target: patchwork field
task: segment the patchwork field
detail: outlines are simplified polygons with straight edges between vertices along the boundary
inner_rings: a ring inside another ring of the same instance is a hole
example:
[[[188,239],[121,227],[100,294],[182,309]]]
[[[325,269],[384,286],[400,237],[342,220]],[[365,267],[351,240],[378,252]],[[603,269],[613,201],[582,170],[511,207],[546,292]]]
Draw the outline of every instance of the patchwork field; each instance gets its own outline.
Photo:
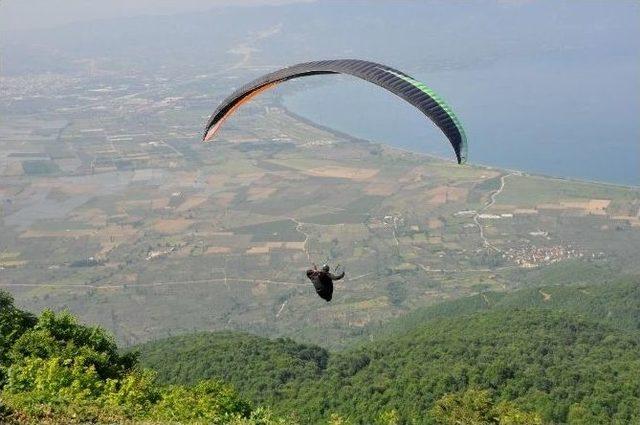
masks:
[[[97,124],[92,101],[70,110],[61,96],[37,122],[19,114],[0,123],[0,286],[10,290],[21,305],[33,310],[54,306],[70,309],[84,320],[104,325],[126,345],[193,330],[240,329],[267,335],[286,335],[335,347],[366,334],[367,328],[420,306],[488,290],[507,291],[517,287],[544,283],[549,278],[584,282],[611,279],[619,273],[640,273],[640,189],[565,180],[469,165],[463,166],[354,139],[298,119],[266,95],[240,110],[221,131],[215,143],[201,144],[199,129],[217,93],[203,100],[196,84],[180,94],[181,108],[175,109],[173,86],[149,82],[156,89],[129,93],[137,96],[100,99],[100,120]],[[303,272],[307,267],[325,262],[344,265],[348,277],[337,284],[335,299],[329,304],[316,297]],[[65,86],[69,96],[79,96],[77,80]]]

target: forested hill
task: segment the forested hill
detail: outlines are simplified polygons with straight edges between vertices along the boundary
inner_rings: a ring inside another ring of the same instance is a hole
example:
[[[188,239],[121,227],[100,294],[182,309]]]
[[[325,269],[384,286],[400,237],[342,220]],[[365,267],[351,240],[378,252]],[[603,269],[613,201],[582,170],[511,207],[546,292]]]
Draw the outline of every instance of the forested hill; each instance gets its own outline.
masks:
[[[631,280],[602,286],[552,287],[502,296],[489,293],[423,310],[383,329],[373,340],[338,353],[287,339],[274,340],[228,332],[186,335],[142,345],[141,363],[135,353],[123,353],[105,330],[81,325],[70,313],[45,311],[39,317],[16,308],[9,294],[0,291],[0,423],[226,423],[239,425],[376,423],[385,425],[406,423],[429,424],[581,424],[640,423],[640,332],[636,324],[640,307],[637,283]]]
[[[563,423],[581,417],[589,417],[588,423],[610,423],[616,419],[627,424],[640,419],[638,391],[639,383],[640,354],[637,336],[622,332],[563,313],[537,310],[521,310],[483,313],[465,317],[435,321],[397,338],[391,338],[367,345],[332,358],[321,386],[307,385],[302,392],[309,398],[303,401],[296,399],[297,407],[309,414],[327,409],[371,420],[384,409],[395,408],[409,419],[422,417],[442,395],[475,387],[494,391],[497,398],[515,401],[520,408],[537,412],[548,422]]]
[[[206,376],[220,378],[232,384],[253,400],[265,402],[281,399],[289,382],[300,383],[317,379],[325,369],[329,358],[329,352],[318,346],[297,343],[290,339],[281,338],[274,340],[237,332],[207,332],[174,337],[148,343],[140,347],[141,351],[141,362],[157,371],[159,380],[165,383],[179,383],[192,384],[201,380]]]
[[[523,289],[509,293],[489,291],[472,296],[417,309],[395,320],[386,323],[372,331],[375,337],[385,337],[406,331],[436,318],[454,317],[489,310],[505,310],[517,308],[536,308],[568,311],[584,315],[593,320],[604,322],[614,327],[630,330],[640,331],[640,277],[629,277],[605,284],[573,285],[546,285]]]
[[[155,424],[198,423],[245,425],[281,425],[293,423],[290,419],[274,417],[268,408],[260,407],[255,408],[237,394],[233,387],[218,380],[201,381],[192,386],[164,386],[155,381],[155,372],[140,368],[136,353],[121,353],[112,336],[102,329],[83,325],[67,312],[55,313],[47,309],[39,317],[16,308],[10,295],[0,289],[0,424],[71,424],[102,423],[106,424],[135,423]]]
[[[312,423],[326,419],[331,411],[360,423],[371,423],[390,412],[400,419],[428,423],[435,421],[433,415],[444,401],[463,406],[479,399],[477,391],[489,398],[487,403],[496,405],[508,401],[524,412],[532,412],[531,422],[541,417],[546,423],[639,423],[640,416],[640,340],[637,323],[640,306],[638,284],[630,280],[604,286],[557,287],[518,291],[512,295],[488,294],[448,303],[417,312],[381,330],[375,340],[330,356],[322,348],[297,344],[289,340],[271,340],[244,335],[221,333],[198,334],[160,341],[140,347],[142,363],[159,371],[160,378],[166,382],[187,383],[203,378],[220,377],[234,383],[242,394],[257,402],[268,401],[279,413],[295,412]],[[446,397],[460,397],[452,401]]]

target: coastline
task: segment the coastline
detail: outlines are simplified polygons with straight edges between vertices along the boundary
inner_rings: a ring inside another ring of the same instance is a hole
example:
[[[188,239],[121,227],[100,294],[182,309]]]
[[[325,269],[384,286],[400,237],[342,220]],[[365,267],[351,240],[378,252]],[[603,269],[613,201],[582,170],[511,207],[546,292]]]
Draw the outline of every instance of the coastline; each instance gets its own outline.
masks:
[[[272,105],[279,108],[287,115],[292,118],[310,126],[347,140],[356,143],[366,144],[374,146],[381,146],[388,150],[400,152],[421,157],[425,157],[444,162],[457,163],[449,158],[421,152],[414,151],[404,148],[397,147],[387,144],[357,137],[350,134],[322,124],[320,124],[296,113],[287,108],[281,100],[280,98]],[[496,169],[496,167],[488,167],[480,165],[483,168],[491,168]]]
[[[381,146],[389,150],[431,159],[455,164],[456,162],[449,158],[410,150],[409,149],[396,147],[382,142],[376,142],[366,139],[360,138],[328,126],[316,122],[310,119],[296,113],[287,108],[281,97],[278,97],[272,106],[280,108],[287,115],[303,123],[341,138],[357,143]],[[484,164],[472,163],[468,163],[460,166],[469,166],[491,170],[498,170],[507,173],[513,173],[521,175],[577,183],[582,183],[633,190],[640,190],[640,183],[637,185],[628,185],[603,181],[548,175]]]

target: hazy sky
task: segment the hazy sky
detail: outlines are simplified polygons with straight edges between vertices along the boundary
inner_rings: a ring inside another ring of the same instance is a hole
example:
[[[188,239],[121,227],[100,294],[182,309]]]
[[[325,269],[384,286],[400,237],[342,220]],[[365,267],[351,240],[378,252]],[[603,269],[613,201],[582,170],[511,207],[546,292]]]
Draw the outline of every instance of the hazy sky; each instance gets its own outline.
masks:
[[[273,5],[306,1],[312,0],[0,0],[0,30],[32,29],[52,27],[72,22],[109,18],[156,14],[171,14],[210,9],[216,6],[225,5],[259,5],[266,4]]]

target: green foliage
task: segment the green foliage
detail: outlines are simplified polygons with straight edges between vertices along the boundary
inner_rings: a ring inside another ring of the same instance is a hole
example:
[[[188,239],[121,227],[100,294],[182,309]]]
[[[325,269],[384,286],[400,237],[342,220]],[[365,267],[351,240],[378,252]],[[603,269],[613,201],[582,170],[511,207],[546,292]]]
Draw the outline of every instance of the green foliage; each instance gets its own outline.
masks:
[[[2,396],[7,404],[24,415],[35,418],[40,417],[55,416],[61,413],[66,416],[82,418],[91,418],[97,416],[98,410],[95,400],[102,394],[104,383],[100,379],[92,366],[87,366],[82,358],[64,360],[57,357],[46,359],[35,357],[28,357],[18,364],[12,365],[9,369],[8,381],[3,390]]]
[[[332,413],[329,418],[328,425],[351,425],[354,423],[353,422],[349,420],[344,418],[338,414]]]
[[[448,394],[439,399],[431,410],[431,414],[438,424],[453,425],[461,423],[472,425],[486,424],[492,422],[493,417],[489,392],[485,390],[468,390],[461,393]]]
[[[631,277],[604,284],[552,286],[546,285],[542,287],[519,291],[505,297],[497,307],[502,309],[523,308],[540,308],[573,312],[617,328],[632,331],[640,331],[640,277]],[[541,295],[541,291],[549,295],[547,299]]]
[[[329,355],[327,351],[317,346],[297,343],[287,338],[272,340],[242,333],[218,332],[214,333],[200,333],[170,338],[145,344],[139,347],[141,351],[141,362],[144,366],[159,371],[159,382],[171,384],[193,384],[203,379],[222,379],[232,384],[244,395],[257,403],[268,403],[280,397],[281,393],[286,392],[290,382],[312,381],[319,378],[327,363]]]
[[[464,424],[469,425],[487,425],[491,424],[502,425],[542,425],[542,419],[538,414],[534,413],[523,412],[512,403],[506,402],[495,403],[488,390],[480,390],[471,388],[463,392],[448,394],[436,401],[430,412],[435,424],[450,425]]]
[[[249,404],[238,396],[232,387],[217,381],[204,381],[194,387],[176,386],[158,388],[153,373],[146,371],[129,373],[121,379],[102,380],[91,366],[84,365],[81,358],[71,363],[55,358],[47,359],[31,358],[20,367],[11,367],[9,380],[3,391],[2,396],[6,403],[30,422],[48,419],[77,422],[93,421],[106,422],[127,420],[142,421],[194,423],[228,423],[235,419],[250,418],[251,410]]]
[[[640,406],[638,391],[640,380],[635,370],[640,370],[639,337],[597,324],[569,314],[540,310],[515,310],[491,312],[447,320],[433,320],[405,334],[370,343],[331,357],[326,373],[321,381],[302,385],[296,401],[282,400],[282,404],[319,420],[322,411],[332,411],[370,423],[383,411],[396,408],[404,421],[423,417],[437,399],[448,393],[462,391],[469,387],[491,389],[499,400],[511,400],[524,410],[539,412],[545,421],[566,422],[568,411],[573,404],[581,404],[593,412],[605,412],[602,424],[617,420],[624,423],[638,416],[639,407],[629,409],[625,406]]]
[[[15,308],[10,295],[0,292],[3,364],[6,379],[0,384],[0,422],[21,424],[50,423],[121,423],[125,422],[234,424],[241,425],[266,425],[292,423],[273,416],[269,409],[251,409],[250,405],[229,385],[217,380],[202,381],[191,387],[178,385],[162,386],[157,384],[155,372],[138,368],[136,354],[120,354],[112,336],[99,328],[83,326],[68,312],[57,314],[46,310],[38,319]]]
[[[373,331],[373,337],[390,337],[422,325],[427,321],[448,317],[452,318],[489,310],[507,310],[527,308],[558,310],[581,314],[593,320],[600,321],[621,329],[636,331],[640,329],[640,286],[638,278],[627,278],[604,284],[578,285],[547,285],[515,291],[511,293],[493,292],[486,292],[476,295],[417,309],[399,319],[385,324]],[[544,297],[542,292],[550,296]]]
[[[46,310],[41,315],[33,327],[25,331],[14,343],[9,353],[10,362],[15,363],[30,357],[47,358],[58,357],[65,360],[74,360],[81,357],[85,366],[91,365],[101,379],[112,378],[118,378],[130,370],[136,362],[137,353],[119,354],[116,344],[112,336],[102,329],[97,327],[89,327],[78,324],[76,319],[69,312],[56,313]]]
[[[162,376],[174,383],[217,377],[234,382],[246,381],[238,386],[241,393],[252,400],[266,400],[279,414],[294,412],[309,422],[356,423],[434,423],[435,417],[427,415],[439,401],[469,399],[468,391],[486,391],[488,413],[503,422],[517,424],[540,419],[552,423],[632,423],[640,418],[640,377],[635,371],[640,369],[640,340],[636,326],[640,304],[638,285],[630,280],[604,286],[545,287],[541,290],[552,298],[542,296],[538,288],[526,289],[512,294],[488,293],[438,305],[409,315],[379,332],[374,340],[329,356],[325,366],[304,369],[286,354],[283,343],[250,336],[219,333],[174,338],[141,346],[142,363],[156,367]],[[254,352],[244,344],[254,344],[254,349],[265,355],[246,355]],[[247,371],[258,373],[262,379],[247,378]],[[290,378],[280,384],[275,377],[284,375]]]
[[[4,291],[0,290],[0,387],[3,385],[6,374],[6,368],[9,363],[9,351],[17,339],[28,329],[35,325],[37,318],[31,314],[22,311],[14,307],[11,295]]]
[[[494,424],[511,425],[553,423],[583,424],[640,423],[640,336],[638,329],[640,288],[633,280],[602,286],[547,287],[526,289],[512,294],[487,293],[425,309],[404,318],[380,331],[375,339],[334,355],[319,347],[282,339],[273,340],[230,332],[193,334],[141,345],[142,364],[157,369],[159,375],[137,367],[135,354],[121,354],[110,336],[101,329],[82,326],[68,313],[45,312],[37,319],[14,308],[9,296],[0,297],[6,308],[1,312],[6,376],[0,396],[0,416],[3,422],[40,423],[100,422],[203,423],[249,425],[301,423],[360,424]],[[289,415],[287,419],[277,418],[269,408],[252,409],[246,400],[270,404],[278,415]]]
[[[258,407],[251,412],[248,418],[237,415],[230,419],[229,424],[232,425],[297,425],[298,421],[293,418],[284,418],[275,416],[270,409],[262,407]]]
[[[398,425],[402,422],[399,414],[396,409],[392,409],[383,412],[379,415],[377,419],[376,424],[381,425]]]
[[[233,388],[218,381],[204,381],[191,388],[180,386],[173,386],[167,387],[162,390],[159,402],[155,404],[146,416],[151,419],[163,422],[172,421],[179,417],[183,421],[203,421],[209,423],[224,422],[233,417],[248,417],[251,411],[250,406],[238,396]]]
[[[150,408],[161,399],[161,395],[156,385],[155,378],[155,373],[148,370],[143,370],[130,373],[117,380],[111,379],[107,379],[105,387],[99,401],[104,406],[106,411],[116,411],[118,416],[130,418],[134,418],[145,417]]]

